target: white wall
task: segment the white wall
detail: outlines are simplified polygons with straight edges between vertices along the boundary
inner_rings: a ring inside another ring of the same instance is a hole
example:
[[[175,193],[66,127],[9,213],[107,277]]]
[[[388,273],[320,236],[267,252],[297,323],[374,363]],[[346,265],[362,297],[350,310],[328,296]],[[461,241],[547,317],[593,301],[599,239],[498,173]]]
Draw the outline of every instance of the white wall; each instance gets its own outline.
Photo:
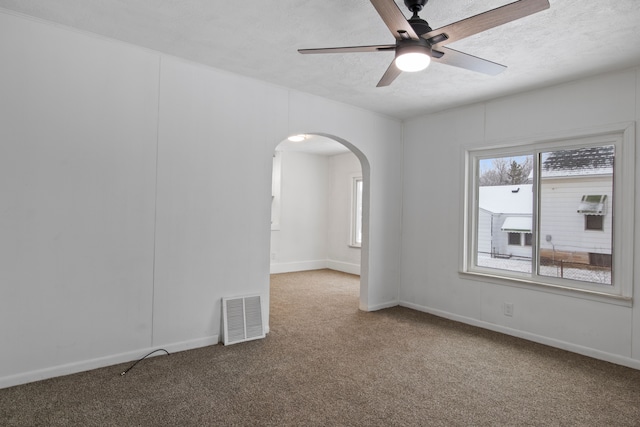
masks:
[[[269,142],[281,140],[285,122],[281,116],[286,114],[286,93],[277,88],[175,59],[163,57],[160,72],[160,90],[155,251],[153,344],[188,348],[217,342],[220,329],[220,297],[262,292],[268,303],[268,234],[270,219],[270,181],[272,150]]]
[[[271,230],[271,273],[278,273],[326,268],[327,250],[327,218],[329,194],[329,157],[292,151],[280,151],[281,165],[280,218],[278,230]]]
[[[640,309],[637,303],[632,307],[494,283],[490,280],[476,280],[459,275],[459,258],[462,241],[463,173],[463,147],[526,139],[537,136],[638,120],[639,116],[636,106],[640,100],[637,70],[627,70],[452,110],[411,120],[405,124],[404,187],[401,304],[465,322],[504,332],[622,364],[640,368]],[[503,316],[502,302],[513,302],[513,317]],[[636,244],[638,239],[640,212],[636,197]],[[640,258],[637,249],[635,255],[635,271],[639,272]],[[634,298],[640,297],[640,286],[635,282]]]
[[[328,268],[353,274],[360,274],[360,249],[350,247],[351,181],[354,175],[362,175],[360,160],[352,153],[329,156],[288,151],[279,151],[281,172],[280,203],[280,216],[277,229],[271,231],[271,273],[278,273]]]
[[[0,15],[0,170],[0,387],[93,366],[88,361],[150,347],[153,309],[153,266],[158,87],[158,55],[6,15]]]
[[[220,329],[220,297],[257,292],[264,296],[265,318],[268,322],[271,165],[275,146],[292,133],[316,133],[331,135],[351,145],[366,165],[371,181],[367,260],[362,282],[360,307],[368,310],[396,304],[399,278],[401,157],[401,124],[389,118],[198,65],[164,55],[0,11],[0,187],[0,349],[0,387],[135,359],[160,346],[172,351],[217,343]]]
[[[362,170],[359,160],[352,153],[330,156],[330,199],[328,205],[328,241],[327,256],[329,268],[354,274],[360,274],[361,249],[350,246],[351,240],[351,225],[353,182],[354,176],[362,176]]]
[[[541,238],[540,249],[574,252],[611,254],[613,230],[612,223],[613,177],[611,176],[564,178],[553,179],[548,178],[541,180],[540,236],[552,235],[552,243]],[[589,194],[607,195],[606,213],[603,217],[603,230],[585,230],[585,215],[577,212],[577,208],[583,196]]]
[[[402,201],[402,144],[397,141],[402,132],[400,124],[381,116],[370,114],[363,110],[349,109],[349,115],[344,114],[344,107],[335,102],[298,92],[290,92],[290,121],[289,134],[316,134],[333,138],[347,146],[358,158],[361,164],[365,185],[363,195],[363,237],[361,271],[360,308],[364,310],[374,310],[397,305],[400,262],[400,248],[401,226]],[[382,141],[392,142],[386,145]]]

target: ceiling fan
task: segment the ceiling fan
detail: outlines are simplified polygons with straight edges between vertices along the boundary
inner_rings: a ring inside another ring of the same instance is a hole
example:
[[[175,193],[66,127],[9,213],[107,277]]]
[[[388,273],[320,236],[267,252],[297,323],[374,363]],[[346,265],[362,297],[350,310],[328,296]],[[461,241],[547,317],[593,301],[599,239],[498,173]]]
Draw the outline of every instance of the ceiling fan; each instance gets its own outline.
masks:
[[[548,0],[520,0],[433,30],[426,21],[417,16],[429,0],[404,0],[405,5],[413,15],[408,21],[393,0],[370,0],[382,19],[396,39],[396,44],[308,49],[299,49],[298,53],[307,54],[395,51],[395,58],[378,83],[377,87],[388,86],[404,71],[419,71],[426,68],[431,60],[441,63],[495,76],[507,68],[502,65],[448,48],[445,45],[546,9],[550,7]]]

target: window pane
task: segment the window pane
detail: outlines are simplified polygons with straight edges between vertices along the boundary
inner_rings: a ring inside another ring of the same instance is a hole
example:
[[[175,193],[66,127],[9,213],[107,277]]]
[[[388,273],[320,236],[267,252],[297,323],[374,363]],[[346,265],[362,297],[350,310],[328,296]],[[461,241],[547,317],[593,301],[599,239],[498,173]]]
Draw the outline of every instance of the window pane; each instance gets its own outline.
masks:
[[[527,246],[532,246],[532,233],[527,233],[523,236],[525,236],[525,240],[524,244]]]
[[[508,232],[508,237],[509,245],[519,245],[521,244],[521,240],[520,233],[510,232],[509,234]]]
[[[605,217],[598,215],[585,215],[585,229],[588,230],[598,230],[602,231],[603,229],[604,223],[603,218]]]
[[[543,276],[558,277],[595,283],[611,284],[612,234],[612,210],[614,145],[545,152],[540,155],[540,190],[539,195],[540,215],[539,219],[540,241],[538,274]]]
[[[477,209],[477,245],[476,262],[477,266],[520,272],[531,272],[532,246],[522,245],[522,233],[532,233],[532,208],[533,204],[532,181],[533,156],[525,156],[493,158],[479,160],[479,175],[477,185],[478,202]]]
[[[355,243],[360,244],[362,243],[362,198],[363,182],[361,178],[356,181],[356,207],[355,230]]]
[[[357,177],[352,179],[352,199],[351,222],[350,233],[351,231],[350,244],[352,246],[360,247],[362,243],[362,204],[363,182],[361,177]]]

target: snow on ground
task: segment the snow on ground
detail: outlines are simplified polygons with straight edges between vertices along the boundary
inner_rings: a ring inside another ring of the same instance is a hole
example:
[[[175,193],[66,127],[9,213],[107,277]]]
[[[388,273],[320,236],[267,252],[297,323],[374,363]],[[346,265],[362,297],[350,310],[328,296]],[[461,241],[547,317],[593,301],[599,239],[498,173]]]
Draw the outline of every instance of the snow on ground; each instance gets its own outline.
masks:
[[[563,277],[569,279],[595,283],[611,284],[611,270],[597,270],[585,268],[564,268],[561,275],[561,270],[559,266],[540,266],[540,275],[552,277]],[[511,271],[531,273],[531,260],[493,258],[488,254],[478,254],[478,266],[498,269]]]

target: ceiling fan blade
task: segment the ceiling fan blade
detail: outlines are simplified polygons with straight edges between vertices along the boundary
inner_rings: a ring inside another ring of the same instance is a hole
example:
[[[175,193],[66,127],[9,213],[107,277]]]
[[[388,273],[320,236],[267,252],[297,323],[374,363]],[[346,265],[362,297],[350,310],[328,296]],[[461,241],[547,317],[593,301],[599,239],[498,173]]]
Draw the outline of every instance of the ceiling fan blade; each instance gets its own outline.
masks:
[[[394,0],[370,0],[376,10],[393,35],[397,40],[408,39],[418,40],[418,36],[396,4]]]
[[[442,56],[432,55],[432,60],[436,62],[490,75],[496,75],[504,71],[507,67],[503,65],[480,58],[458,51],[445,47],[439,47],[438,50],[434,50],[434,54],[439,51],[444,54]]]
[[[376,86],[377,87],[381,87],[388,86],[400,75],[402,71],[396,67],[394,59]]]
[[[549,0],[520,0],[497,8],[445,26],[422,35],[422,37],[428,40],[433,39],[432,43],[435,48],[470,36],[504,24],[550,8]],[[446,38],[440,36],[446,34]]]
[[[302,49],[298,49],[298,52],[302,54],[312,54],[335,53],[365,52],[393,51],[396,47],[395,43],[390,45],[383,45],[361,46],[344,47],[322,48]]]

